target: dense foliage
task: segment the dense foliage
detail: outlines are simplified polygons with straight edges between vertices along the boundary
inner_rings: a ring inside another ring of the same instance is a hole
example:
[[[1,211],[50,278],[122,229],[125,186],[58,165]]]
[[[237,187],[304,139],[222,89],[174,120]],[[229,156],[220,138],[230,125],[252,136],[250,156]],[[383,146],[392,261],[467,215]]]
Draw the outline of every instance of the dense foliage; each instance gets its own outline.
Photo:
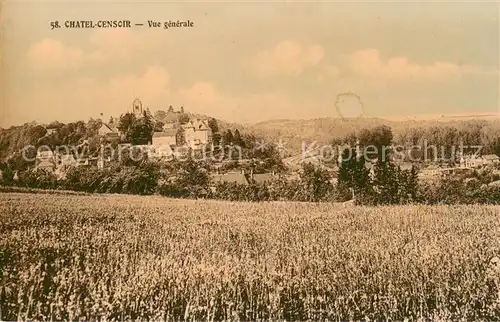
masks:
[[[29,194],[0,194],[0,267],[2,275],[0,320],[134,320],[191,321],[196,320],[225,321],[405,321],[496,321],[500,315],[500,267],[489,260],[500,253],[498,207],[484,206],[406,206],[342,208],[332,204],[288,203],[242,203],[169,199],[157,197],[147,197],[98,195],[84,196]]]
[[[404,171],[393,162],[394,151],[383,148],[393,145],[395,139],[390,127],[383,125],[349,134],[334,144],[346,144],[339,164],[337,185],[333,184],[332,172],[305,162],[297,178],[291,179],[283,174],[287,173],[279,150],[273,145],[260,146],[256,137],[248,134],[243,135],[237,130],[227,129],[220,133],[216,119],[210,119],[208,123],[211,129],[220,135],[218,139],[224,145],[215,150],[209,151],[215,159],[222,154],[221,160],[230,157],[218,169],[223,172],[233,170],[250,170],[254,173],[274,172],[279,175],[268,182],[241,184],[230,182],[211,182],[210,172],[215,172],[207,162],[187,161],[156,162],[148,161],[146,152],[133,147],[125,149],[111,157],[111,165],[101,171],[86,167],[69,169],[62,178],[40,170],[33,170],[21,152],[12,153],[6,162],[0,163],[2,174],[0,181],[3,185],[16,185],[29,188],[56,189],[102,193],[118,193],[148,195],[155,194],[183,198],[210,198],[226,200],[265,201],[278,200],[303,201],[346,201],[354,198],[356,203],[368,205],[400,204],[421,202],[430,204],[447,203],[500,203],[499,188],[487,184],[500,178],[486,172],[475,172],[472,178],[442,178],[431,184],[418,182],[416,166]],[[19,137],[19,143],[33,143],[36,137],[36,144],[78,143],[85,139],[86,144],[82,148],[87,153],[97,153],[96,131],[103,122],[90,120],[87,124],[82,122],[63,124],[56,123],[51,125],[55,130],[49,136],[37,125],[25,125],[22,134],[33,138],[27,141]],[[119,119],[118,126],[126,139],[135,144],[150,142],[154,125],[149,114],[145,113],[143,118],[137,119],[133,113],[126,113]],[[446,131],[468,139],[469,144],[474,142],[472,134],[465,131],[453,131],[445,127]],[[365,151],[368,146],[376,147],[375,152],[370,155],[363,153],[359,156],[359,151]],[[482,131],[481,123],[471,123],[471,131]],[[237,159],[250,160],[250,162],[230,161],[233,157]],[[488,135],[482,133],[479,137],[485,139]],[[434,134],[442,133],[434,129]],[[419,140],[410,139],[413,143]]]
[[[337,185],[333,184],[330,172],[306,163],[297,178],[288,178],[283,174],[278,174],[267,182],[256,183],[214,182],[210,173],[210,165],[205,163],[192,160],[182,161],[174,160],[168,163],[146,161],[128,165],[116,164],[103,170],[87,167],[69,168],[64,178],[58,178],[52,173],[41,170],[30,170],[19,172],[17,180],[13,180],[11,171],[3,170],[0,183],[7,186],[12,185],[29,188],[58,189],[96,193],[116,193],[146,195],[156,194],[178,198],[207,198],[238,201],[270,201],[277,200],[322,202],[320,201],[340,202],[352,199],[353,188],[356,204],[373,205],[417,203],[436,204],[478,203],[491,204],[500,204],[500,186],[491,186],[480,182],[489,179],[487,172],[475,175],[469,180],[445,177],[430,183],[421,183],[417,179],[415,170],[401,170],[392,165],[376,166],[374,176],[368,175],[365,185],[361,186],[347,175],[344,181],[341,171]]]

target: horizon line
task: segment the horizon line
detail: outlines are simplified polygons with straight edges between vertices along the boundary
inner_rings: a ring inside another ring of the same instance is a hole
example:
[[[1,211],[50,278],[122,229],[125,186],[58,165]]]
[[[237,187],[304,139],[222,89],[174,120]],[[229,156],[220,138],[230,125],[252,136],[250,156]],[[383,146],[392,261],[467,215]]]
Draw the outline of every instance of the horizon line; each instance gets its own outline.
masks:
[[[363,120],[377,119],[396,122],[413,121],[422,121],[429,120],[433,121],[438,120],[444,120],[451,121],[470,118],[472,119],[479,118],[496,118],[500,119],[500,109],[498,113],[472,113],[450,114],[448,113],[444,114],[440,113],[434,114],[399,115],[385,116],[374,116],[368,115],[357,117],[325,116],[306,118],[272,118],[260,121],[248,122],[239,122],[215,117],[194,112],[186,112],[188,113],[215,119],[222,122],[246,126],[256,125],[269,122],[286,121],[311,121],[321,119],[355,120]],[[29,121],[19,124],[12,124],[7,127],[0,127],[0,129],[5,130],[14,127],[19,127],[30,123],[34,123],[40,125],[47,125],[53,122],[58,122],[65,124],[81,121],[87,122],[91,119],[97,120],[99,119],[103,120],[104,117],[111,117],[102,115],[103,116],[90,117],[85,120],[82,119],[63,122],[62,121],[54,120],[50,122],[42,122],[35,120]]]

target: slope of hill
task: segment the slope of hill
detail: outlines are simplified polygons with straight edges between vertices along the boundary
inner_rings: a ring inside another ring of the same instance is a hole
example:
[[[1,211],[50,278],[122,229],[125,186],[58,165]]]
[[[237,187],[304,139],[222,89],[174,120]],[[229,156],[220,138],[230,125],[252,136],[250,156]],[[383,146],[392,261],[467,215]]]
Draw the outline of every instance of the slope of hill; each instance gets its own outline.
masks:
[[[343,137],[348,134],[363,129],[369,129],[381,125],[391,126],[395,138],[413,128],[419,128],[426,129],[434,126],[439,127],[453,126],[459,129],[468,129],[474,124],[479,124],[481,129],[486,124],[488,125],[486,130],[491,132],[490,136],[500,130],[500,118],[491,117],[485,118],[473,115],[466,117],[457,116],[453,117],[438,117],[426,119],[410,118],[391,120],[379,118],[354,118],[350,119],[332,118],[322,118],[302,120],[283,119],[266,121],[253,124],[239,124],[216,118],[220,133],[229,129],[234,130],[238,129],[243,134],[251,134],[263,139],[268,143],[276,144],[281,141],[283,146],[291,154],[300,153],[303,144],[309,145],[313,142],[320,144],[330,143],[333,139]],[[4,156],[18,150],[22,146],[36,142],[45,132],[44,127],[34,123],[28,123],[23,125],[6,129],[0,129],[0,156]],[[211,119],[211,116],[187,112],[190,118]],[[69,133],[74,130],[72,128],[68,128]],[[77,122],[83,126],[84,122]]]
[[[358,131],[362,129],[369,129],[381,125],[386,125],[391,127],[394,135],[396,137],[411,128],[423,128],[451,126],[455,126],[458,128],[466,128],[471,124],[476,123],[481,124],[486,123],[495,128],[500,128],[500,119],[469,119],[461,120],[452,118],[445,121],[443,119],[425,120],[409,120],[395,121],[378,118],[361,118],[351,119],[329,118],[317,118],[319,119],[301,120],[274,120],[248,125],[243,125],[244,132],[250,133],[265,137],[268,141],[278,142],[280,139],[285,142],[286,147],[294,151],[300,151],[303,143],[308,145],[315,141],[318,143],[329,143],[332,139],[342,137],[350,133]]]

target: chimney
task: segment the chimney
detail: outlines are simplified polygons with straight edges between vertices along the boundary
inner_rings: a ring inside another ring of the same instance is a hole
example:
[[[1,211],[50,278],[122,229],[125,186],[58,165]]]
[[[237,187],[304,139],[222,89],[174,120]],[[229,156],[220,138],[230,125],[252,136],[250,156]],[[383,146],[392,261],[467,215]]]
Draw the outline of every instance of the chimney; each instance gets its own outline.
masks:
[[[183,115],[184,111],[184,107],[182,105],[180,108],[180,111]]]

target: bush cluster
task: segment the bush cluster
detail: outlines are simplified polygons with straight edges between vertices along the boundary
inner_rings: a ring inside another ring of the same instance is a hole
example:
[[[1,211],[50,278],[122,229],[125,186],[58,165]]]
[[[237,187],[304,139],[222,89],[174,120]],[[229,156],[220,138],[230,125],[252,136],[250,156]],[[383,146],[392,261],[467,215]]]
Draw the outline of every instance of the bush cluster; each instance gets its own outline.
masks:
[[[442,178],[433,183],[418,183],[415,171],[403,171],[391,165],[378,166],[373,177],[369,173],[362,174],[367,177],[364,183],[359,180],[350,181],[343,178],[342,173],[337,184],[333,184],[329,172],[313,165],[305,164],[297,178],[288,180],[282,176],[275,177],[270,182],[241,184],[233,182],[213,182],[208,168],[205,164],[192,160],[182,162],[162,163],[148,161],[133,165],[116,164],[103,170],[93,168],[77,167],[68,169],[63,178],[57,178],[55,174],[41,170],[27,170],[18,173],[18,178],[14,180],[13,173],[4,166],[0,183],[5,186],[15,186],[33,189],[44,189],[65,190],[90,193],[115,193],[141,195],[159,195],[176,198],[208,198],[221,200],[262,202],[267,201],[336,202],[348,201],[354,195],[357,204],[370,205],[419,203],[432,204],[500,204],[500,187],[486,185],[481,177],[465,180],[461,178]]]

